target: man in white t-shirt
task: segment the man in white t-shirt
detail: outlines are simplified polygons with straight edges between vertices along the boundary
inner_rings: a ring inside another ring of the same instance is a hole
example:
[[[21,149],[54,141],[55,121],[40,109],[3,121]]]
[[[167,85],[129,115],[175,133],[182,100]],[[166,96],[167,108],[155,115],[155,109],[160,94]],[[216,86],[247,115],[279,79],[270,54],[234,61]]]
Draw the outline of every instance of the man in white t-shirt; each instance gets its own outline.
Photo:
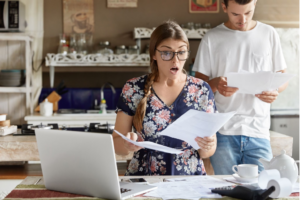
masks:
[[[270,160],[272,156],[269,133],[270,123],[270,104],[277,98],[278,94],[286,88],[287,83],[274,91],[268,91],[255,95],[235,93],[239,88],[228,87],[225,74],[229,72],[237,72],[241,70],[245,70],[251,72],[268,71],[277,72],[285,72],[286,68],[286,64],[283,56],[279,37],[274,28],[268,25],[252,20],[256,4],[256,0],[223,0],[222,5],[224,12],[228,14],[228,21],[212,29],[205,35],[200,44],[192,71],[196,71],[196,77],[200,78],[208,82],[215,94],[215,100],[217,108],[220,113],[233,111],[237,111],[236,115],[229,120],[217,133],[217,149],[215,154],[210,158],[216,175],[217,174],[233,174],[232,166],[240,164],[255,164],[259,165],[259,171],[263,171],[263,165],[258,161],[261,157]]]

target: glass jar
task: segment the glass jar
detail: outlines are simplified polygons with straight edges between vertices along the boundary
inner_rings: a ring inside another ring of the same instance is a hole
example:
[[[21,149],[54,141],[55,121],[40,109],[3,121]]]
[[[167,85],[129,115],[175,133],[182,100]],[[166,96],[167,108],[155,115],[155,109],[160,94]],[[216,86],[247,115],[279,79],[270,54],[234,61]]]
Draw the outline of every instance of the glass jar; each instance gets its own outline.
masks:
[[[97,52],[97,54],[108,55],[113,54],[113,50],[109,48],[110,44],[110,42],[108,41],[102,41],[104,42],[100,42],[99,45]]]
[[[211,24],[209,23],[205,23],[204,26],[204,28],[209,29],[211,28]]]
[[[192,30],[194,29],[194,22],[189,22],[188,21],[187,26],[186,28]]]
[[[201,23],[195,23],[195,29],[199,29],[203,26],[202,25]]]
[[[139,47],[136,45],[131,45],[133,46],[129,46],[128,49],[128,54],[139,54]]]
[[[122,54],[126,54],[127,52],[126,46],[124,45],[120,45],[116,47],[116,49],[115,53],[119,55]]]

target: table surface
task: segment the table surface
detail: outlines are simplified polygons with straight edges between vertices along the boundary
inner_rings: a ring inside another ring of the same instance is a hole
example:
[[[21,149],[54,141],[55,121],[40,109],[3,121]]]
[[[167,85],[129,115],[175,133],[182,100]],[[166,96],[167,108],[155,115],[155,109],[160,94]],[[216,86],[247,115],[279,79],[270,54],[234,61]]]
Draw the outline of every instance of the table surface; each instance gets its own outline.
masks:
[[[18,198],[23,198],[25,197],[21,194],[25,195],[26,191],[30,190],[41,191],[39,192],[45,191],[44,181],[42,176],[29,176],[21,182],[21,184],[16,187],[4,200],[14,200]],[[123,181],[130,178],[145,178],[150,184],[153,183],[163,182],[164,179],[174,178],[191,177],[193,176],[129,176],[123,177],[125,176],[120,176],[119,179]],[[137,196],[129,199],[136,200],[157,200],[162,198],[147,197]],[[64,198],[65,199],[74,199],[79,200],[77,199],[83,200],[98,199],[100,198],[87,197],[83,197],[79,198],[79,197],[74,198],[72,197]],[[229,177],[229,175],[215,175],[211,177],[222,179],[226,177]],[[299,196],[294,196],[296,197],[280,198],[280,200],[291,199],[299,199]],[[225,197],[221,198],[230,200],[229,199],[233,200],[233,198]],[[42,198],[32,198],[35,199],[44,199]],[[54,193],[53,194],[58,192],[52,191]],[[55,199],[57,198],[53,198],[51,199]],[[214,199],[209,199],[212,200]]]

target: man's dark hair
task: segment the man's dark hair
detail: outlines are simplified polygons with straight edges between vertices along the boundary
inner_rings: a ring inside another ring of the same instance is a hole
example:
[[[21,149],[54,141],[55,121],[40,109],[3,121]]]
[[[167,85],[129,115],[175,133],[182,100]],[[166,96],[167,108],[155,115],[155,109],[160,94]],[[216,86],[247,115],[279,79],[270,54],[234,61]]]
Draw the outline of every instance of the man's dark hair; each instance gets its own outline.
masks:
[[[224,3],[226,7],[228,6],[228,2],[230,1],[234,1],[239,4],[241,5],[245,5],[251,2],[252,1],[254,0],[223,0]]]

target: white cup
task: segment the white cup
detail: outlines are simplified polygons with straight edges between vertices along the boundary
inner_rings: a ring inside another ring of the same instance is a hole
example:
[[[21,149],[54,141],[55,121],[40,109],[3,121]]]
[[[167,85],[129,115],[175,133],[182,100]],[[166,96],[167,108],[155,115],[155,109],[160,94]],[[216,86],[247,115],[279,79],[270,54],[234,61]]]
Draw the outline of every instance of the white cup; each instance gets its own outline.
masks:
[[[257,177],[258,175],[258,165],[252,164],[241,164],[239,165],[234,165],[232,168],[233,171],[241,177],[244,178],[250,178]],[[237,170],[235,169],[236,167],[237,169]]]

